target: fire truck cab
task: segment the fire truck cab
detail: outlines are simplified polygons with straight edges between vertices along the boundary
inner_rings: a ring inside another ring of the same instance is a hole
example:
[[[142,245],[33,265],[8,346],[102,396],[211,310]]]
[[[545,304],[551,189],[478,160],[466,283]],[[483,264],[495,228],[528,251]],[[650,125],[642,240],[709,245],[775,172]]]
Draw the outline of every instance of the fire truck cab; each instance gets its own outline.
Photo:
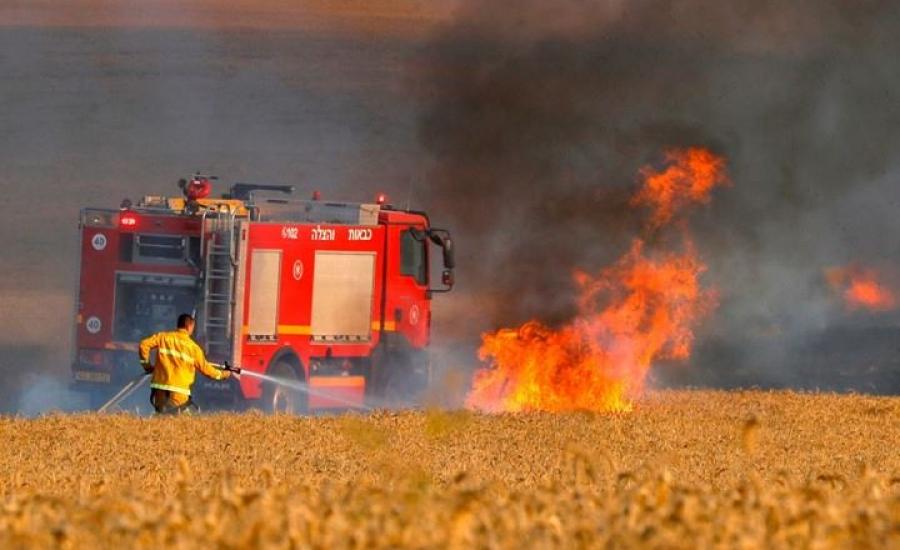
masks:
[[[310,410],[412,402],[427,383],[429,374],[426,350],[430,340],[432,295],[453,288],[453,242],[447,230],[433,228],[426,213],[392,208],[382,198],[371,204],[322,201],[316,193],[311,201],[283,197],[293,192],[293,187],[237,183],[220,198],[209,198],[213,178],[199,175],[180,182],[182,197],[146,196],[135,205],[126,200],[119,209],[86,208],[80,213],[81,258],[73,375],[75,386],[102,399],[141,372],[136,353],[139,340],[155,332],[173,329],[178,314],[192,311],[197,320],[195,338],[205,350],[209,360],[296,382],[289,387],[248,376],[217,382],[198,375],[193,391],[201,402],[254,403],[267,410],[303,412]],[[437,289],[431,286],[431,255],[440,249],[444,271]]]

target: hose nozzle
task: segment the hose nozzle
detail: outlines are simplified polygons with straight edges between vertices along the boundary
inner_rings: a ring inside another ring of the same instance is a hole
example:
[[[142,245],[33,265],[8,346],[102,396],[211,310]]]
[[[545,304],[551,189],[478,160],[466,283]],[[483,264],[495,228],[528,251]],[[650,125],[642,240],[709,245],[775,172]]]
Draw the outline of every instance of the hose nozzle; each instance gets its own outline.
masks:
[[[226,360],[223,365],[216,365],[222,370],[227,371],[239,375],[243,370],[239,367],[230,365]]]

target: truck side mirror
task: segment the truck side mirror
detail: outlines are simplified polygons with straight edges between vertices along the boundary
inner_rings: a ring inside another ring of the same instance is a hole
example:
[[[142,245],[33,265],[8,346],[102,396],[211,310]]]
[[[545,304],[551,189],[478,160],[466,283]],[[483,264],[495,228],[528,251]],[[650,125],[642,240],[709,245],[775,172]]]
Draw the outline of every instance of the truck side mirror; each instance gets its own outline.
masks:
[[[454,276],[453,271],[449,270],[450,269],[445,269],[442,274],[442,284],[448,287],[453,287],[454,283]]]
[[[442,247],[443,251],[443,261],[445,269],[452,270],[455,266],[455,260],[453,244],[452,238],[448,236],[443,239]]]
[[[444,288],[438,289],[430,289],[429,292],[447,292],[451,290],[454,284],[454,277],[453,270],[455,267],[454,246],[453,241],[448,230],[443,229],[429,228],[426,233],[429,239],[437,246],[441,247],[443,255],[443,264],[442,281]]]

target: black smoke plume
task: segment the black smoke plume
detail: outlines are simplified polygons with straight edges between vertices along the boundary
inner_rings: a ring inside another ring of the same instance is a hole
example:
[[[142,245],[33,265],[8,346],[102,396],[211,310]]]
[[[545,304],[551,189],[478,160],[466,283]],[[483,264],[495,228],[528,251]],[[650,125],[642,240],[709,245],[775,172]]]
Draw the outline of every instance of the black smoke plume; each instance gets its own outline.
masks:
[[[451,210],[457,218],[462,290],[474,294],[491,325],[517,323],[535,317],[550,321],[565,319],[572,311],[570,272],[575,265],[594,270],[620,254],[635,231],[638,214],[626,204],[640,166],[658,161],[665,148],[702,145],[726,157],[733,187],[715,193],[712,205],[695,220],[698,249],[710,266],[707,281],[721,290],[723,301],[714,321],[705,328],[694,370],[704,383],[828,384],[834,363],[819,380],[801,380],[797,373],[819,347],[812,344],[826,330],[838,330],[841,350],[852,352],[859,344],[858,332],[872,325],[896,326],[896,315],[847,315],[823,281],[823,269],[853,261],[884,267],[897,264],[900,191],[900,4],[887,1],[857,2],[838,0],[765,1],[749,0],[522,1],[468,2],[425,50],[417,66],[425,94],[419,137],[433,160],[429,176],[435,209]]]

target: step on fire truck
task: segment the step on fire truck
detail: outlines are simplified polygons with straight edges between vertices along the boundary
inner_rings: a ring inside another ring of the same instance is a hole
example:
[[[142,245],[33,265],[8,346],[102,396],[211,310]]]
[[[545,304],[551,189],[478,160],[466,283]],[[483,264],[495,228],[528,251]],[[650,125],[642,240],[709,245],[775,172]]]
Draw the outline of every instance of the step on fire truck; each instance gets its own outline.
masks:
[[[325,202],[316,192],[310,201],[281,198],[294,192],[291,186],[236,183],[220,198],[210,198],[213,177],[198,175],[180,182],[182,197],[146,196],[135,205],[125,199],[119,209],[86,208],[80,213],[81,259],[73,374],[75,387],[89,392],[98,403],[139,372],[136,353],[139,340],[159,330],[172,330],[179,313],[194,312],[198,324],[194,336],[212,362],[235,364],[247,370],[302,382],[310,391],[297,391],[247,376],[218,383],[199,375],[193,390],[199,401],[234,406],[249,402],[268,410],[301,412],[376,403],[407,403],[426,387],[429,373],[426,349],[430,339],[432,294],[449,291],[453,285],[453,243],[447,230],[433,228],[426,213],[392,208],[381,195],[375,203]],[[433,251],[441,251],[443,271],[439,288],[431,288],[430,269]]]

